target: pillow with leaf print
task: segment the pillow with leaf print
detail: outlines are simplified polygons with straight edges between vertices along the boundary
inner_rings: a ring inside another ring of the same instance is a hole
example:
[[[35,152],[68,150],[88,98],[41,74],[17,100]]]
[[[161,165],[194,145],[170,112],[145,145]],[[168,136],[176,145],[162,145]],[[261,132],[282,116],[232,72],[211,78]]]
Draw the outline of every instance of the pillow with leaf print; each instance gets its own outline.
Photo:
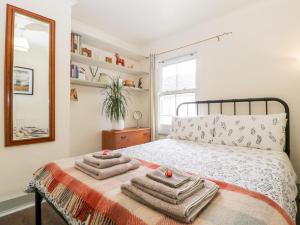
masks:
[[[259,115],[251,115],[229,116],[224,115],[216,116],[215,123],[215,134],[214,138],[213,143],[218,144],[228,145],[239,146],[269,150],[283,151],[285,146],[285,139],[286,117],[286,113],[281,114]]]
[[[173,117],[171,130],[169,135],[168,138],[175,139],[186,140],[205,143],[212,143],[214,130],[214,120],[215,116],[211,115],[206,115],[208,116],[188,117]]]

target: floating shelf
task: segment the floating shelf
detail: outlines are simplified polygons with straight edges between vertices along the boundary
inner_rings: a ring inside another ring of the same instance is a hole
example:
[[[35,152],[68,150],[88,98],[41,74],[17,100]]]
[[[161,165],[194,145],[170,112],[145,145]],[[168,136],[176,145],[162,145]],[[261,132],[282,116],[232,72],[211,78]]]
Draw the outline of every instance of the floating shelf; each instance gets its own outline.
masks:
[[[84,80],[73,78],[71,78],[71,84],[83,86],[87,86],[101,88],[105,88],[106,86],[106,85],[99,83],[90,81]]]
[[[99,83],[90,81],[77,79],[75,78],[71,78],[71,84],[75,85],[86,86],[100,88],[106,88],[106,85],[104,84]],[[150,90],[147,89],[135,88],[131,87],[127,87],[123,86],[124,90],[133,91],[146,92]]]
[[[146,92],[150,90],[141,88],[128,87],[124,86],[124,88],[123,86],[124,90],[135,91],[142,92]]]
[[[131,50],[123,46],[123,44],[119,44],[113,43],[104,39],[98,38],[102,36],[101,34],[97,33],[95,33],[95,31],[88,30],[82,31],[82,27],[72,21],[72,32],[79,34],[82,38],[82,42],[89,45],[94,47],[100,49],[110,52],[114,52],[112,53],[118,52],[120,55],[130,59],[137,60],[135,61],[145,60],[147,56],[145,55],[137,49],[135,50],[131,49]]]
[[[120,72],[124,73],[129,74],[140,76],[144,76],[150,74],[147,72],[143,71],[139,71],[132,69],[116,65],[102,61],[98,60],[92,58],[77,54],[71,53],[71,61],[74,62],[85,64],[93,66],[98,66],[103,69],[106,69]]]

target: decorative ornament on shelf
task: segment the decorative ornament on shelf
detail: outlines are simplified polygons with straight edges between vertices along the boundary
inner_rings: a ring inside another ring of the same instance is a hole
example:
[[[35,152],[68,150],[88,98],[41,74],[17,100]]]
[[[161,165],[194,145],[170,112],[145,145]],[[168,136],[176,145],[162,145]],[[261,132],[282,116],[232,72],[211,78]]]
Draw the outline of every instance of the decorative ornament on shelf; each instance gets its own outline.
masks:
[[[92,50],[91,50],[87,48],[83,48],[81,49],[81,53],[83,56],[90,57],[91,59],[92,55]]]
[[[105,57],[105,62],[110,63],[112,63],[112,58],[110,57]]]
[[[142,89],[142,78],[139,78],[138,83],[138,88]]]
[[[139,111],[135,111],[133,114],[133,119],[136,120],[137,124],[137,128],[141,127],[139,126],[139,122],[142,118],[142,113]]]
[[[78,79],[83,80],[87,79],[86,78],[86,72],[85,68],[81,67],[79,67],[78,74]]]
[[[121,64],[124,68],[125,64],[125,60],[121,58],[120,57],[118,53],[115,53],[116,61],[116,65],[117,65]]]
[[[135,84],[133,80],[124,80],[123,82],[123,86],[131,87],[135,87]]]
[[[95,70],[94,70],[92,66],[89,66],[90,73],[92,76],[92,81],[95,81],[99,68],[98,65]]]

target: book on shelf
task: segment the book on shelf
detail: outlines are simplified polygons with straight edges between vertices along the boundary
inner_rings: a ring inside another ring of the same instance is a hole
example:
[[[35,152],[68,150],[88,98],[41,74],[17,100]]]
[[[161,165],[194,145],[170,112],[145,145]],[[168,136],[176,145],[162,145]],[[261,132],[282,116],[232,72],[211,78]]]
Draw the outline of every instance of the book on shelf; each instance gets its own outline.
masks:
[[[78,66],[74,64],[71,64],[71,78],[74,78],[78,79],[79,77],[79,73]]]
[[[76,54],[81,54],[81,46],[82,42],[81,37],[80,35],[72,32],[71,35],[71,52],[75,53]]]
[[[70,77],[73,78],[81,80],[85,80],[86,79],[85,68],[81,67],[79,67],[79,66],[75,64],[71,64],[71,72]]]

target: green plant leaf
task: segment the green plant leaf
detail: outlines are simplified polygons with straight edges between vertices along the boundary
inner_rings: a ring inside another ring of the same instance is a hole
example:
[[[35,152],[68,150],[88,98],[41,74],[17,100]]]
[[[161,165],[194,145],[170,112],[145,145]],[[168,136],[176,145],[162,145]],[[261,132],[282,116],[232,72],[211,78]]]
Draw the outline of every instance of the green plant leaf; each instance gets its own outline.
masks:
[[[120,82],[120,77],[110,77],[111,81],[110,85],[107,85],[106,91],[105,94],[105,98],[103,104],[102,110],[102,114],[105,113],[105,114],[108,119],[117,121],[121,119],[124,119],[127,113],[127,100],[126,96],[122,93],[123,86]]]

